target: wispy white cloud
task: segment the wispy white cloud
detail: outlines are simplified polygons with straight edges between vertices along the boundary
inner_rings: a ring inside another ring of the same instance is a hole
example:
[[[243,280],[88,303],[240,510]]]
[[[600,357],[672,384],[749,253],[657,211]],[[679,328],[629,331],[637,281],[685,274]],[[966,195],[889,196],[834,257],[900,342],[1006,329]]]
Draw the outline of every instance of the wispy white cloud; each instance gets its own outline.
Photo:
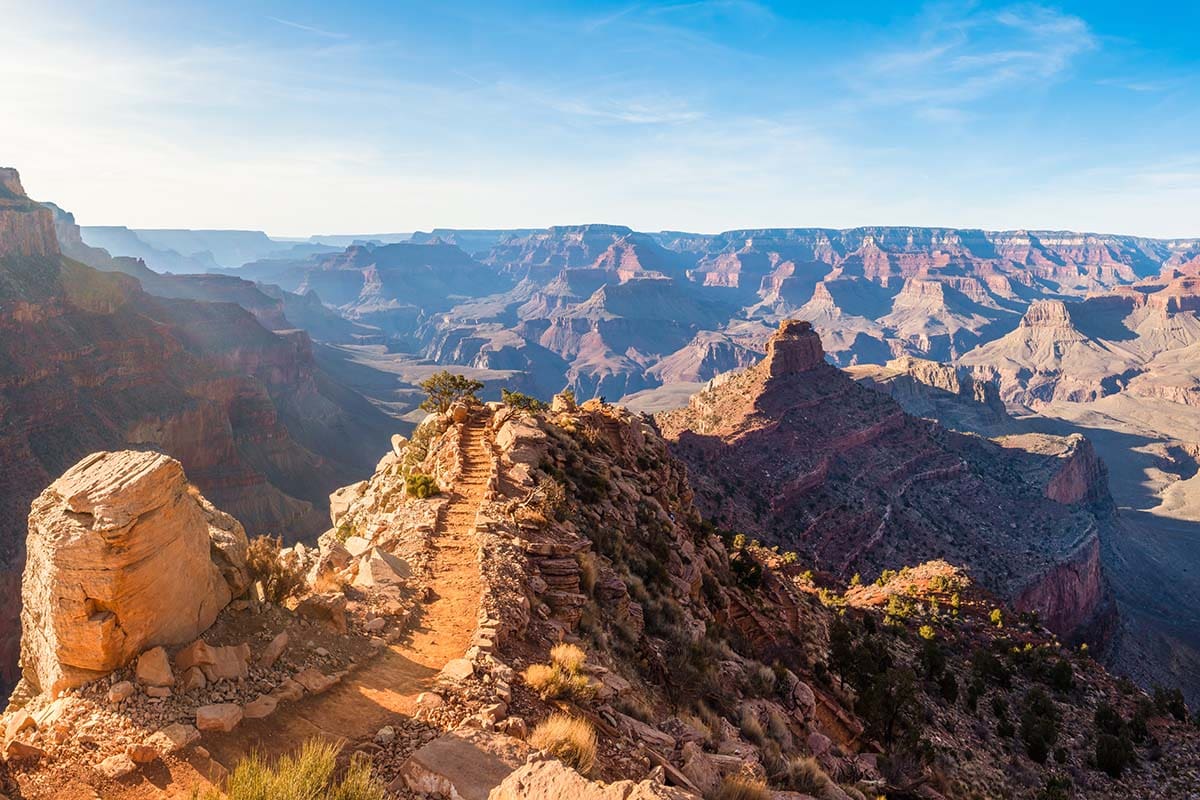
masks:
[[[972,9],[964,13],[948,6],[935,6],[926,12],[917,31],[905,42],[859,61],[846,70],[845,78],[857,97],[873,105],[911,105],[920,114],[946,114],[950,110],[1007,90],[1029,88],[1052,81],[1067,72],[1079,56],[1097,48],[1100,43],[1085,20],[1044,6],[1018,5],[996,11]]]
[[[335,39],[350,39],[349,34],[327,30],[314,26],[286,19],[268,15],[266,18],[278,24],[326,38]]]

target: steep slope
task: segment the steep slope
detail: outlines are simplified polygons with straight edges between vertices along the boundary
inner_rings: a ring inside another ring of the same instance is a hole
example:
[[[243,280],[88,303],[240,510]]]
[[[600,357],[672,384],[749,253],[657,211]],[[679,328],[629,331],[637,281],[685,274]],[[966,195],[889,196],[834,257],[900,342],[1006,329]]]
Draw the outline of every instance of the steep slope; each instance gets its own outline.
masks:
[[[295,539],[324,530],[322,509],[330,489],[366,472],[375,461],[374,443],[391,431],[389,422],[358,396],[332,384],[313,365],[309,338],[300,332],[279,336],[263,328],[250,313],[231,303],[201,303],[152,297],[127,275],[99,272],[60,255],[50,210],[25,198],[14,170],[4,170],[0,213],[0,442],[6,457],[0,476],[0,546],[6,602],[15,608],[14,579],[23,558],[24,524],[31,500],[58,474],[88,452],[133,445],[157,448],[181,460],[191,477],[215,503],[240,517],[253,532],[277,531]],[[0,654],[8,680],[15,665],[15,630],[5,629]]]
[[[906,414],[893,399],[860,385],[824,361],[820,339],[807,323],[785,322],[768,344],[766,358],[753,368],[713,381],[683,409],[659,414],[657,419],[674,452],[688,464],[701,510],[718,524],[794,550],[821,569],[844,578],[856,572],[870,577],[890,566],[941,556],[968,569],[982,585],[1025,608],[1036,609],[1054,630],[1066,635],[1108,612],[1107,594],[1099,562],[1100,529],[1111,522],[1111,504],[1100,472],[1098,494],[1056,502],[1051,477],[1069,466],[1069,459],[1007,449],[974,436],[956,434]],[[1041,476],[1030,470],[1030,460],[1043,465]]]
[[[911,415],[933,419],[949,429],[991,436],[1006,432],[1013,428],[1013,421],[1000,397],[996,384],[978,379],[966,368],[909,357],[889,360],[884,366],[868,365],[845,368],[847,374],[864,385],[889,394]]]

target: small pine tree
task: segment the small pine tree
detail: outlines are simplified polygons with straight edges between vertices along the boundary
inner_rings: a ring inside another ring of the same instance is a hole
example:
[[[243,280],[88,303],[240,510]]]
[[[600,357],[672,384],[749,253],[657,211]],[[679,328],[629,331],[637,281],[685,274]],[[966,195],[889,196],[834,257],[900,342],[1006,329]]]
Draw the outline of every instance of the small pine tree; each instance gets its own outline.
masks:
[[[477,392],[483,389],[483,383],[469,378],[461,374],[453,374],[446,370],[442,370],[419,383],[420,388],[428,394],[426,400],[421,403],[420,407],[428,412],[446,413],[455,402],[475,398]]]

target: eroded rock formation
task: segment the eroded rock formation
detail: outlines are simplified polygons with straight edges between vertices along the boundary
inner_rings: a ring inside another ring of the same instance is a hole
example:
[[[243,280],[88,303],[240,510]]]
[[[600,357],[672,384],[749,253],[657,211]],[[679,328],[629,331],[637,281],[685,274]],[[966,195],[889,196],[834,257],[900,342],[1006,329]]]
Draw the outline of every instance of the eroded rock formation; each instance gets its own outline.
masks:
[[[110,672],[151,646],[180,644],[192,640],[209,627],[233,595],[246,589],[246,536],[239,522],[215,509],[187,483],[181,463],[160,453],[144,451],[99,452],[83,459],[47,488],[35,501],[31,512],[23,586],[21,661],[24,679],[37,691],[55,694]]]
[[[656,417],[675,454],[687,461],[699,508],[721,527],[754,535],[798,552],[819,567],[845,579],[857,572],[867,576],[938,555],[969,568],[988,589],[1040,611],[1066,634],[1091,613],[1108,609],[1103,580],[1088,580],[1063,591],[1030,589],[1045,581],[1056,582],[1056,570],[1093,546],[1111,508],[1095,504],[1109,495],[1089,448],[1053,437],[1041,437],[1062,446],[1044,452],[1004,447],[979,437],[958,434],[907,414],[891,397],[864,387],[821,359],[819,338],[806,323],[785,322],[767,346],[768,356],[755,367],[714,380],[683,409],[661,413]],[[1041,484],[1022,477],[1032,470],[1044,475]],[[1060,597],[1070,608],[1055,605]]]

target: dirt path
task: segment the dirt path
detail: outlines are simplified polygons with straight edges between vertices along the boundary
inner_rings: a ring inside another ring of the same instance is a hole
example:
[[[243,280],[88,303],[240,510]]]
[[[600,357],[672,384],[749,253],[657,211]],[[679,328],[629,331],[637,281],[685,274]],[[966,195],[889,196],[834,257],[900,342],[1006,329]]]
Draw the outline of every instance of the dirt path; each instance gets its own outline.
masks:
[[[275,714],[263,720],[246,720],[230,734],[205,734],[200,742],[217,762],[230,769],[252,750],[270,758],[294,750],[314,735],[352,743],[369,739],[398,715],[412,715],[418,694],[429,689],[433,679],[447,662],[464,655],[475,626],[481,590],[477,558],[477,546],[473,533],[476,515],[485,493],[491,466],[484,419],[475,418],[465,425],[463,435],[463,474],[439,518],[435,532],[430,584],[435,594],[409,637],[392,645],[329,691],[281,706]],[[201,781],[196,771],[181,763],[176,774],[150,779],[121,798],[189,797],[190,787]]]
[[[448,661],[465,654],[475,623],[480,593],[476,542],[473,535],[476,514],[485,492],[490,469],[484,422],[476,417],[463,428],[463,474],[440,518],[435,532],[431,584],[436,595],[423,614],[411,636],[393,645],[330,691],[286,705],[269,718],[245,722],[229,735],[205,736],[202,743],[222,765],[231,766],[252,749],[270,757],[291,750],[315,735],[352,742],[373,737],[396,714],[410,715],[414,711],[417,694],[428,689],[432,679]]]

